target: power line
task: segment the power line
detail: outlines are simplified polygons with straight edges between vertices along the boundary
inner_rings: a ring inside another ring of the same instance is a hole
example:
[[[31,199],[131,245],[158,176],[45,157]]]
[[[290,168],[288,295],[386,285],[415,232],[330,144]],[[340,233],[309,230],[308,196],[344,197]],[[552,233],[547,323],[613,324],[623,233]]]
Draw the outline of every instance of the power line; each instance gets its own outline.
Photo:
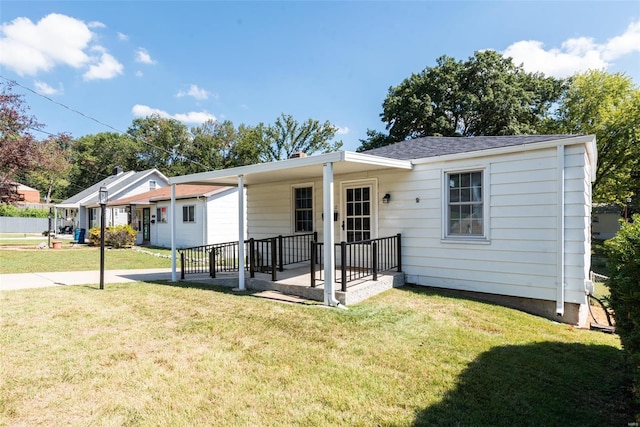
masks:
[[[36,91],[35,90],[20,83],[15,80],[10,79],[0,74],[0,78],[1,78],[12,84],[22,88],[59,106],[108,128],[122,135],[128,135],[128,134],[112,126],[82,112],[53,99]],[[140,137],[136,137],[136,140],[151,147],[164,152],[170,155],[178,154],[182,159],[199,166],[207,170],[207,166],[197,161],[187,158],[183,153],[170,151],[162,147],[155,145],[150,142],[145,140]],[[48,132],[39,129],[29,128],[49,135],[56,136]]]

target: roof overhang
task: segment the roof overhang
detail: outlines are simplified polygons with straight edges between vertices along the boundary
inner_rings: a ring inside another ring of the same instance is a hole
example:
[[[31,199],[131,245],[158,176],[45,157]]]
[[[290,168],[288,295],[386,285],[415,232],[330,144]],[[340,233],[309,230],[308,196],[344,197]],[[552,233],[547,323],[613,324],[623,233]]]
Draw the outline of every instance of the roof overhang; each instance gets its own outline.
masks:
[[[339,151],[330,153],[266,163],[257,164],[233,168],[174,177],[169,178],[169,184],[175,184],[198,183],[231,186],[236,186],[238,182],[238,176],[243,175],[243,184],[247,186],[255,184],[293,180],[304,181],[322,176],[322,168],[324,164],[332,163],[334,174],[337,175],[385,169],[402,169],[409,170],[413,168],[410,160],[399,160],[346,151]]]

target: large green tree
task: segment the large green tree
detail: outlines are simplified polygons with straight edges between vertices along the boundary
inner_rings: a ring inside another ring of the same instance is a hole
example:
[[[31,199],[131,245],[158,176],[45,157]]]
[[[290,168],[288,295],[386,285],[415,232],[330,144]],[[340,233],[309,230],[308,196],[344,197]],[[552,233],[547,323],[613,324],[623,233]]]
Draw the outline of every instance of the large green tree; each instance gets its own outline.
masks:
[[[71,152],[70,156],[73,164],[69,174],[69,184],[66,190],[66,197],[71,196],[93,185],[111,174],[116,167],[121,167],[125,170],[138,170],[138,154],[142,146],[127,135],[111,132],[101,132],[96,134],[83,136],[73,141],[70,147]]]
[[[39,160],[34,170],[27,172],[23,179],[25,184],[45,192],[44,198],[48,203],[55,199],[60,199],[64,196],[66,187],[69,185],[69,176],[72,166],[71,152],[70,148],[72,140],[70,136],[65,134],[51,136],[45,140],[38,142],[37,147],[39,152],[38,156]]]
[[[368,131],[368,139],[362,140],[363,148],[374,148],[391,142],[427,136],[454,136],[509,135],[535,133],[539,125],[548,115],[552,106],[561,95],[564,81],[536,73],[529,73],[495,51],[484,51],[476,53],[466,61],[459,61],[447,56],[438,57],[436,67],[426,67],[422,72],[412,75],[396,86],[390,88],[384,101],[381,117],[389,133],[388,137],[376,131]]]
[[[176,119],[159,117],[159,115],[152,115],[145,118],[135,119],[127,130],[127,134],[135,141],[140,144],[140,150],[137,159],[140,170],[155,168],[169,176],[181,175],[193,172],[195,161],[190,160],[187,155],[192,149],[192,143],[193,139],[186,125]]]
[[[262,135],[257,137],[255,141],[259,146],[259,157],[261,162],[267,162],[288,159],[294,154],[301,152],[309,155],[320,152],[324,153],[339,150],[342,146],[342,141],[330,142],[336,134],[338,129],[326,120],[322,125],[318,120],[309,119],[301,124],[288,115],[282,114],[273,125],[257,127],[262,131]]]
[[[640,90],[628,75],[593,70],[573,77],[561,100],[555,117],[547,122],[547,131],[557,133],[586,134],[596,134],[598,153],[597,177],[593,187],[593,201],[603,203],[614,203],[624,206],[627,198],[631,197],[636,203],[640,197],[640,133]]]

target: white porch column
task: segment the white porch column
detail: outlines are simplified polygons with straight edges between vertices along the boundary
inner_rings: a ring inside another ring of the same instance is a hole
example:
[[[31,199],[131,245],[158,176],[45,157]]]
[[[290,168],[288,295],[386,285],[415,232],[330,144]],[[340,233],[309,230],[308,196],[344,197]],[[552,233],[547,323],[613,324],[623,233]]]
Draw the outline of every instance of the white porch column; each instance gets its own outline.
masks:
[[[334,188],[333,163],[325,163],[323,167],[323,237],[324,249],[323,253],[324,259],[324,305],[335,306],[340,304],[335,298],[334,287],[335,289],[335,279],[334,275],[335,271],[334,224],[333,217],[334,195]]]
[[[171,278],[172,282],[177,282],[176,263],[176,216],[175,212],[176,192],[176,185],[172,183],[171,188],[171,194],[170,213],[169,213],[171,220],[170,224],[171,242],[171,256],[172,274]]]
[[[238,175],[238,251],[239,261],[238,265],[239,270],[238,275],[238,290],[243,291],[245,290],[245,258],[244,243],[245,229],[244,225],[245,221],[244,204],[244,192],[243,175]]]

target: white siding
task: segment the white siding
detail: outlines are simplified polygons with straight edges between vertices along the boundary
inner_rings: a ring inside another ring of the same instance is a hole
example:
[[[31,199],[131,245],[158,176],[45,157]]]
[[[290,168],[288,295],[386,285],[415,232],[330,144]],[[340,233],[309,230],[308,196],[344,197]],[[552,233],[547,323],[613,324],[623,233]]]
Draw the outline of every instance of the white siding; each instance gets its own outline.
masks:
[[[238,202],[237,189],[233,188],[222,193],[215,194],[207,199],[203,197],[176,200],[176,248],[191,247],[224,242],[237,241],[238,235]],[[167,223],[156,223],[151,225],[151,244],[166,247],[171,247],[171,236],[170,232],[171,222],[170,201],[162,201],[152,208],[151,215],[156,215],[156,209],[166,207],[169,213]],[[194,206],[195,212],[195,222],[183,222],[183,206]]]
[[[229,242],[238,240],[238,192],[236,188],[217,194],[209,198],[206,209],[207,219],[207,244]]]
[[[176,248],[200,246],[205,244],[205,222],[203,219],[203,208],[205,203],[203,198],[193,198],[189,199],[182,199],[176,200]],[[166,247],[171,247],[171,228],[172,214],[170,210],[170,201],[157,203],[157,208],[167,207],[168,211],[168,217],[166,223],[157,222],[151,226],[152,230],[151,242],[155,245]],[[183,222],[183,206],[195,206],[195,222]],[[154,210],[151,215],[156,215]]]
[[[336,242],[341,240],[340,225],[343,218],[340,183],[360,179],[376,179],[377,187],[374,203],[377,209],[378,237],[402,234],[403,252],[402,267],[408,283],[555,301],[557,293],[558,269],[557,263],[558,215],[557,151],[555,147],[472,159],[420,164],[410,171],[391,170],[335,176],[334,195],[340,218],[336,224]],[[590,176],[589,163],[585,147],[578,145],[565,148],[565,302],[584,304],[584,282],[589,272]],[[485,171],[484,204],[489,217],[486,240],[458,241],[443,239],[443,176],[447,171],[480,169]],[[291,186],[299,183],[291,181],[252,186],[248,188],[247,211],[249,237],[260,238],[292,233],[291,202]],[[322,176],[314,180],[314,228],[322,237]],[[381,199],[386,192],[391,195],[390,204],[382,204]]]

